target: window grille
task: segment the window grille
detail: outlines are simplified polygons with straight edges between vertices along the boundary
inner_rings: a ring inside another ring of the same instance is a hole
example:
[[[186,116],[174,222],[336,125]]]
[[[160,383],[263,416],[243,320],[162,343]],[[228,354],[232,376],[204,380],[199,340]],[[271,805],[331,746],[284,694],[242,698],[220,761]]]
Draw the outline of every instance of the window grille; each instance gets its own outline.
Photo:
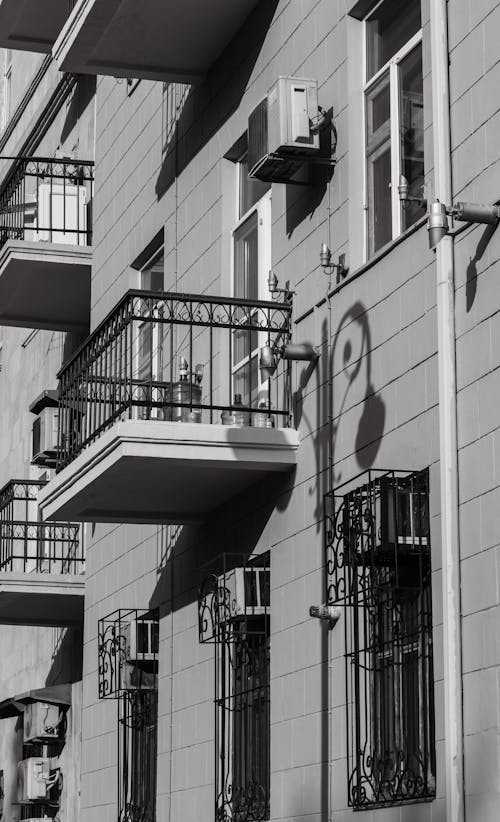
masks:
[[[157,691],[159,628],[158,612],[154,610],[120,609],[99,621],[98,629],[99,681],[99,698],[118,698],[128,692],[132,693]]]
[[[325,528],[328,604],[346,606],[345,633],[346,651],[348,799],[350,805],[359,808],[430,799],[435,796],[435,765],[430,534],[428,470],[416,473],[390,472],[371,472],[327,494],[325,498]]]
[[[215,643],[215,818],[217,822],[255,822],[269,819],[270,771],[270,644],[269,640],[270,600],[268,554],[242,562],[242,557],[224,554],[218,571],[211,572],[201,584],[199,599],[199,619],[200,641]]]
[[[118,818],[120,822],[156,822],[157,733],[158,725],[158,703],[156,691],[130,691],[122,694],[119,700],[119,810]]]

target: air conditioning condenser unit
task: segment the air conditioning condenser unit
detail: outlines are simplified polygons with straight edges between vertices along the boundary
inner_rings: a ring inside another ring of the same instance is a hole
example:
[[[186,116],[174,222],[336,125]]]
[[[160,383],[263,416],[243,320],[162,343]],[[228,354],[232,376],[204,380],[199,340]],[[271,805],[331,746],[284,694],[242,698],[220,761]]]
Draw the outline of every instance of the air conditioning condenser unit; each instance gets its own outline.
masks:
[[[24,743],[38,741],[46,742],[55,740],[59,738],[60,710],[57,705],[40,702],[27,703],[24,709]]]
[[[17,802],[23,804],[28,804],[46,799],[48,795],[48,783],[50,779],[50,762],[49,758],[43,757],[30,757],[19,762],[17,770]]]

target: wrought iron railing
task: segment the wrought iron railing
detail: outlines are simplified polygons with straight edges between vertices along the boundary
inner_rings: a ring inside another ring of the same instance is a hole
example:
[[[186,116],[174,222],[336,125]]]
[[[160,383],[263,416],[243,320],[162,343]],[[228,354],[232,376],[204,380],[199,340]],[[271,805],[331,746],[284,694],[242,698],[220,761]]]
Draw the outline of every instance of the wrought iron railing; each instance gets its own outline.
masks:
[[[432,633],[432,608],[428,470],[416,473],[371,471],[325,495],[325,531],[328,605],[346,605],[345,624],[347,702],[348,798],[350,806],[362,808],[429,799],[435,797],[435,760]]]
[[[270,818],[270,622],[269,554],[249,559],[241,556],[224,554],[216,566],[204,577],[199,590],[199,641],[215,643],[215,822],[256,822]]]
[[[60,373],[58,470],[64,467],[117,420],[135,419],[199,423],[203,422],[287,427],[290,422],[290,371],[288,362],[280,361],[273,377],[263,382],[259,377],[258,358],[260,345],[284,345],[290,340],[292,304],[159,292],[129,291]]]
[[[81,245],[90,245],[92,235],[91,220],[94,174],[94,163],[87,161],[47,158],[26,158],[20,157],[0,193],[0,248],[9,240],[19,240]]]
[[[85,560],[84,549],[80,536],[80,525],[75,523],[53,522],[41,522],[38,518],[37,495],[46,482],[38,481],[12,480],[0,490],[0,571],[19,573],[82,574],[85,570]]]
[[[156,822],[156,815],[158,708],[158,695],[156,691],[130,691],[121,695],[119,702],[118,742],[119,756],[118,799],[118,822]]]
[[[98,661],[99,699],[119,699],[123,694],[156,691],[157,685],[159,630],[158,611],[141,609],[119,609],[99,621],[98,626]]]

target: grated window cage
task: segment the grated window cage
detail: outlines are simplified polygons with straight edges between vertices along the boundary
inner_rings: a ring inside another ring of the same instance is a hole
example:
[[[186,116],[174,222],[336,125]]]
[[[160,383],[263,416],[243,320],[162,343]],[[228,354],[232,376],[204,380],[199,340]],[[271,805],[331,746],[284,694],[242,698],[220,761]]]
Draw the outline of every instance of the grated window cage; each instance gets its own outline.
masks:
[[[328,605],[346,606],[345,628],[347,704],[348,791],[349,804],[356,808],[367,808],[435,798],[434,690],[432,640],[431,559],[428,470],[419,472],[371,471],[327,494],[325,498],[325,537]]]
[[[99,699],[118,698],[124,694],[157,691],[157,681],[159,638],[159,619],[157,610],[119,609],[99,621],[98,626],[98,653]]]
[[[205,575],[199,589],[199,630],[200,642],[214,643],[215,679],[215,822],[254,822],[270,819],[270,579],[269,553],[257,558],[225,553]]]

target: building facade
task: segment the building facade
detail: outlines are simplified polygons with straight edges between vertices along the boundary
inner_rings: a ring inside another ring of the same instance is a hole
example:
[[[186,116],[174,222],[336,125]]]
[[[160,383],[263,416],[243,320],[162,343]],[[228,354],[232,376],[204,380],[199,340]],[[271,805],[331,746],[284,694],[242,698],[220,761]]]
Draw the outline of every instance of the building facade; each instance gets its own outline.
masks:
[[[500,389],[497,182],[499,160],[496,38],[500,25],[498,0],[378,0],[242,0],[237,4],[187,2],[176,9],[102,0],[51,0],[42,19],[35,0],[1,0],[0,41],[3,51],[0,217],[1,427],[0,479],[5,486],[0,577],[1,719],[5,820],[78,817],[84,822],[194,819],[239,822],[308,818],[340,821],[363,809],[375,820],[497,820],[499,808],[499,720],[498,423],[494,405]],[[44,718],[37,733],[26,730],[39,710]]]

